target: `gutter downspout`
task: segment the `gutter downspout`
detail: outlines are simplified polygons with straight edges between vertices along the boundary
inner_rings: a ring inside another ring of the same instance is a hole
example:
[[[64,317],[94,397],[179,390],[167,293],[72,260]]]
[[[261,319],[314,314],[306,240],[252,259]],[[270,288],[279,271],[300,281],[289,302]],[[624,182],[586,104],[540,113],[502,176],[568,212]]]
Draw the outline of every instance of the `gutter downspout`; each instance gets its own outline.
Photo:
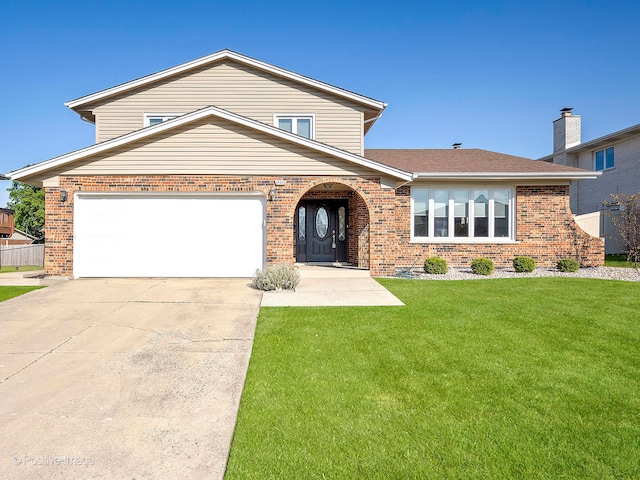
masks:
[[[374,121],[382,117],[382,111],[380,114],[375,117],[372,118],[367,120],[363,121],[363,124],[369,123]]]
[[[416,176],[416,174],[414,173],[412,173],[412,178],[409,180],[395,187],[394,190],[396,190],[402,187],[407,185],[407,184],[411,183],[415,180]]]

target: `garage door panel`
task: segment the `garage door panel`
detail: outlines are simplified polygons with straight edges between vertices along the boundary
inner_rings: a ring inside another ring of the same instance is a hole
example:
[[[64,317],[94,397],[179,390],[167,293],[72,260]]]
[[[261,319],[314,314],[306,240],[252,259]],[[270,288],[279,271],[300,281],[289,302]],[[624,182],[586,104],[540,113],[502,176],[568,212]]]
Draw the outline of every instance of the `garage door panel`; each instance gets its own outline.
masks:
[[[76,197],[74,219],[74,277],[147,277],[151,276],[170,277],[249,277],[264,264],[264,196],[245,196],[115,195],[99,195],[81,194]]]

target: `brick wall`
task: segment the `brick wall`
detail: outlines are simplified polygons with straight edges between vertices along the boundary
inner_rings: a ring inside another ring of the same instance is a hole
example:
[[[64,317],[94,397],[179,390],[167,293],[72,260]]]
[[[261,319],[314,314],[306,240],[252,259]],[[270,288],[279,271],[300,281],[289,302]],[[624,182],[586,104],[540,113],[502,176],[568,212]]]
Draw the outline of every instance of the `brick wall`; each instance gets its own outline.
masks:
[[[378,178],[334,177],[276,177],[287,182],[285,186],[275,186],[275,199],[266,203],[266,217],[267,229],[266,264],[293,263],[295,259],[294,217],[296,206],[305,195],[319,195],[308,191],[313,187],[327,182],[345,184],[354,192],[337,192],[330,195],[345,195],[349,198],[350,246],[350,257],[354,263],[364,267],[368,266],[373,276],[393,275],[396,266],[410,266],[417,258],[420,265],[427,256],[442,256],[452,265],[468,265],[474,258],[485,256],[494,260],[499,267],[509,264],[514,255],[528,255],[534,257],[540,265],[552,265],[560,257],[578,257],[583,265],[601,265],[603,261],[603,242],[582,232],[574,222],[569,208],[568,186],[517,187],[517,244],[410,244],[410,190],[407,185],[396,190],[381,188]],[[60,187],[46,189],[46,241],[45,268],[50,275],[71,276],[73,271],[73,205],[75,192],[262,192],[267,196],[274,184],[275,177],[208,176],[204,175],[132,176],[60,176]],[[68,200],[64,203],[60,201],[60,188],[68,191]]]
[[[384,252],[387,247],[379,243],[386,241],[383,234],[384,222],[382,218],[384,211],[380,205],[393,202],[393,190],[381,190],[378,178],[334,177],[276,177],[287,182],[284,186],[274,186],[274,177],[261,176],[245,177],[235,176],[181,175],[153,176],[116,175],[112,176],[60,176],[60,187],[46,187],[46,240],[45,269],[49,275],[71,276],[73,272],[73,215],[74,195],[77,191],[88,192],[165,192],[169,193],[184,192],[263,192],[267,198],[271,188],[275,187],[275,199],[266,203],[267,230],[266,264],[291,263],[295,261],[294,215],[297,204],[309,189],[326,182],[341,183],[350,187],[355,192],[349,199],[353,202],[354,226],[357,230],[354,241],[358,240],[369,227],[364,213],[370,212],[377,226],[373,229],[378,243],[370,241],[376,252]],[[388,258],[381,255],[375,258],[370,257],[367,251],[354,258],[358,263],[369,264],[373,276],[390,272],[392,268]],[[68,191],[67,202],[60,202],[60,189]],[[353,245],[354,256],[363,249],[361,245]],[[373,201],[378,207],[374,209],[369,208]]]
[[[515,255],[524,255],[533,257],[540,266],[552,266],[561,258],[570,257],[579,259],[582,266],[601,266],[604,260],[604,248],[602,240],[591,236],[582,231],[574,221],[569,206],[569,186],[521,186],[516,188],[516,242],[507,244],[460,244],[456,243],[410,244],[410,187],[403,187],[397,190],[396,201],[396,225],[398,250],[397,259],[398,266],[410,266],[418,259],[417,266],[421,265],[427,257],[436,256],[444,258],[452,266],[469,266],[472,260],[479,257],[486,257],[494,261],[497,266],[510,266]]]

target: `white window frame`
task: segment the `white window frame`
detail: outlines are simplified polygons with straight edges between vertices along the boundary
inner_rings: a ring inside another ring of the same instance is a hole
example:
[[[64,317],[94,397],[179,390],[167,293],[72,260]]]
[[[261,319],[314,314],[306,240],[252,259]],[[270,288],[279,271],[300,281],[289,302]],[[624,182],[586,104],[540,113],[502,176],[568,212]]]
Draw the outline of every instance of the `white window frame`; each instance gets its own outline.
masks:
[[[293,120],[302,119],[311,119],[311,124],[310,132],[311,136],[310,139],[315,140],[315,131],[316,119],[314,113],[304,113],[306,114],[298,113],[273,113],[273,125],[277,128],[279,128],[279,119],[289,119]],[[297,134],[297,122],[292,121],[292,133]]]
[[[601,149],[593,151],[593,171],[604,171],[613,170],[615,167],[615,146],[611,144],[611,146]],[[606,166],[606,160],[607,162],[606,153],[609,149],[613,150],[613,166],[609,167]],[[603,169],[597,169],[596,157],[599,152],[603,152]]]
[[[160,118],[164,122],[171,120],[184,114],[182,113],[144,113],[144,127],[149,127],[151,119]]]
[[[515,187],[498,185],[460,185],[456,186],[448,185],[418,185],[411,186],[410,207],[410,243],[447,243],[470,244],[493,244],[516,243],[516,204]],[[489,237],[473,237],[475,221],[473,191],[484,190],[489,191],[489,228]],[[465,190],[469,192],[469,204],[469,237],[455,237],[455,210],[454,191]],[[435,202],[431,192],[435,190],[445,190],[449,191],[448,202],[448,237],[434,237]],[[508,206],[509,210],[508,225],[509,232],[507,237],[495,237],[495,208],[494,193],[497,190],[509,191]],[[415,217],[414,200],[416,192],[425,191],[429,191],[428,198],[428,228],[429,236],[423,237],[415,237]]]

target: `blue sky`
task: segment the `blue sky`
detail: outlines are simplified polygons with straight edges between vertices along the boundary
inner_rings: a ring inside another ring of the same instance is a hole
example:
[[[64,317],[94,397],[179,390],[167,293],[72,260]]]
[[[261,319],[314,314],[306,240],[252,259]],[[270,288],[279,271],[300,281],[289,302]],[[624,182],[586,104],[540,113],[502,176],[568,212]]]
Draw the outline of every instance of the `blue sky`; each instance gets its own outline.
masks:
[[[111,1],[107,2],[2,0],[0,7],[0,153],[0,173],[11,171],[94,143],[93,127],[64,106],[66,101],[227,48],[276,65],[386,102],[390,105],[365,139],[368,148],[448,148],[457,141],[465,148],[482,148],[536,159],[551,152],[551,123],[566,105],[582,116],[584,141],[640,122],[640,3],[633,1],[453,1],[389,2],[365,1],[334,2],[166,1]],[[0,182],[0,205],[5,205],[8,182]]]

